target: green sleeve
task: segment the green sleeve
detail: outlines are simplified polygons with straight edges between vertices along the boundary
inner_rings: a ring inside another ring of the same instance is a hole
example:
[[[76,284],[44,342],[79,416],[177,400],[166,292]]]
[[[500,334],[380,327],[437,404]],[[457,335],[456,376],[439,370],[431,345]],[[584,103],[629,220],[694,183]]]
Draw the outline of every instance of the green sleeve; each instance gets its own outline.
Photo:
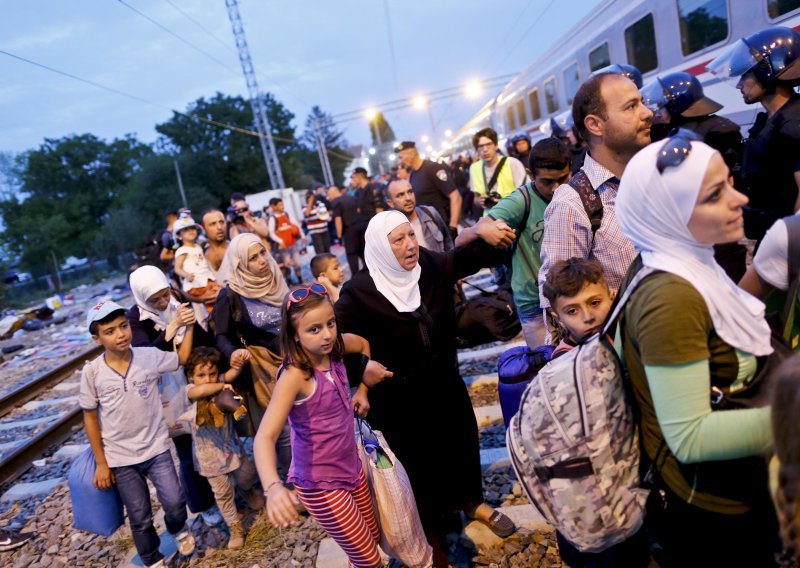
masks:
[[[503,221],[513,229],[517,229],[523,218],[525,207],[525,200],[519,191],[514,191],[499,201],[487,214],[494,219]]]
[[[734,459],[766,452],[772,447],[772,434],[769,407],[753,409],[731,410],[712,412],[710,405],[710,373],[708,360],[688,364],[659,366],[645,365],[645,371],[659,425],[669,448],[679,461],[686,464],[707,461]]]

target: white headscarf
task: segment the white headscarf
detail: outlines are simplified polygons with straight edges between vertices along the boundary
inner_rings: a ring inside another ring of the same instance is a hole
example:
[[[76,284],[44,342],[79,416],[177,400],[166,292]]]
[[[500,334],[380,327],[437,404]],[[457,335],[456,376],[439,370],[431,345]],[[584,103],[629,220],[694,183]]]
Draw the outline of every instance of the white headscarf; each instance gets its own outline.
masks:
[[[164,311],[158,311],[147,304],[147,299],[159,292],[171,287],[164,273],[156,267],[147,265],[139,268],[132,272],[129,279],[130,286],[140,314],[140,321],[147,320],[153,321],[157,330],[161,331],[165,330],[167,326],[175,317],[176,311],[180,304],[170,293],[170,302]],[[186,328],[182,326],[176,334],[175,339],[176,344],[181,344]]]
[[[419,308],[421,300],[418,282],[420,277],[421,269],[418,262],[412,270],[406,270],[401,267],[391,248],[388,237],[389,233],[402,224],[409,222],[406,216],[398,211],[392,210],[378,213],[370,221],[365,234],[365,263],[378,291],[400,312],[411,312]]]
[[[701,142],[691,141],[691,151],[681,165],[667,168],[660,174],[656,166],[658,153],[667,141],[661,141],[650,145],[636,154],[627,165],[621,181],[616,202],[616,216],[621,229],[641,254],[645,266],[677,275],[691,283],[704,299],[709,310],[716,333],[728,344],[745,352],[760,356],[771,353],[770,329],[764,318],[764,304],[737,286],[715,261],[713,246],[699,243],[690,232],[688,225],[709,163],[716,150]]]

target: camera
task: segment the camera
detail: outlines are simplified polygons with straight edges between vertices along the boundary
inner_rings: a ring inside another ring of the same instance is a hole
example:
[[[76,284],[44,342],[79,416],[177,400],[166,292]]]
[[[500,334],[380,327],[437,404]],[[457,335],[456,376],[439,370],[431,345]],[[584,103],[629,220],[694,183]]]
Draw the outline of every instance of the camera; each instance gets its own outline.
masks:
[[[497,191],[490,191],[484,198],[483,208],[488,209],[493,207],[503,198]]]
[[[244,224],[245,222],[244,214],[250,210],[248,206],[238,208],[234,206],[227,207],[227,214],[228,222],[234,224]]]

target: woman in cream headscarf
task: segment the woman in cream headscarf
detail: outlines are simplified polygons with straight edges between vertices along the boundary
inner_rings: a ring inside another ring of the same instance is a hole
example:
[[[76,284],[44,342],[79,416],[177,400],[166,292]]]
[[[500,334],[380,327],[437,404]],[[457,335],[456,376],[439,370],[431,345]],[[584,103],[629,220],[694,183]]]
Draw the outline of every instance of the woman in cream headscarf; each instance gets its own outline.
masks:
[[[770,330],[764,318],[764,304],[737,287],[714,260],[713,245],[737,241],[744,236],[742,210],[748,199],[730,185],[728,169],[719,153],[702,142],[692,141],[682,134],[646,147],[629,162],[623,174],[616,205],[618,223],[641,254],[628,273],[628,282],[641,268],[656,271],[636,286],[623,312],[622,348],[638,408],[643,451],[657,472],[646,521],[669,559],[668,566],[771,566],[778,543],[777,524],[767,490],[766,464],[761,457],[772,445],[769,407],[722,411],[711,402],[714,392],[735,391],[756,373],[756,357],[771,354]]]
[[[443,537],[452,527],[453,514],[462,509],[485,521],[497,532],[506,536],[515,529],[508,518],[483,503],[483,497],[477,426],[467,389],[458,371],[455,339],[456,321],[453,297],[455,282],[485,266],[495,264],[503,257],[480,240],[447,253],[435,253],[419,247],[411,225],[403,213],[388,210],[372,218],[366,231],[365,270],[358,273],[344,285],[335,309],[341,331],[360,335],[369,341],[372,357],[384,363],[395,376],[371,388],[369,395],[371,408],[368,417],[373,427],[381,431],[407,471],[413,488],[423,525],[434,546],[436,566],[446,566]]]
[[[214,337],[196,322],[195,313],[188,304],[181,305],[172,295],[170,285],[164,273],[155,266],[142,266],[130,274],[129,283],[136,303],[126,314],[131,326],[133,347],[154,347],[164,351],[174,351],[181,344],[188,324],[194,326],[192,346],[213,346]],[[203,519],[210,527],[218,524],[222,519],[217,508],[212,490],[206,478],[200,475],[194,468],[191,433],[174,429],[175,424],[168,424],[171,428],[171,435],[180,463],[179,471],[188,507],[194,513],[201,513]],[[181,368],[169,385],[178,387],[185,390],[186,382]],[[172,416],[180,410],[167,415]],[[162,389],[167,387],[162,383]]]

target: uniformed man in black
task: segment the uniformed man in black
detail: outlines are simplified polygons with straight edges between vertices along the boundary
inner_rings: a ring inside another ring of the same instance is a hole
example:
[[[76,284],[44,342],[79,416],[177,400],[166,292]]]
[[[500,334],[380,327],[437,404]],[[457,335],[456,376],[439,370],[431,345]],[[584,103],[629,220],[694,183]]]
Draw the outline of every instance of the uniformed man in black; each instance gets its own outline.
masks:
[[[793,90],[800,76],[800,32],[784,27],[771,27],[741,39],[708,65],[707,69],[716,75],[736,81],[736,85],[747,104],[761,103],[766,112],[759,113],[751,129],[745,144],[742,172],[743,189],[750,201],[744,212],[746,234],[750,238],[759,241],[776,220],[793,213],[800,207],[800,97]]]
[[[331,204],[331,208],[338,238],[344,244],[347,259],[352,275],[359,271],[359,259],[364,260],[364,251],[365,247],[364,236],[368,222],[359,211],[354,196],[341,191],[339,186],[329,186],[327,194]]]
[[[403,141],[396,148],[396,152],[401,163],[410,169],[410,182],[414,190],[415,197],[418,205],[425,205],[434,207],[447,222],[451,235],[455,240],[462,204],[462,197],[455,184],[452,174],[447,166],[421,158],[413,141]]]
[[[381,190],[375,184],[370,183],[366,169],[362,167],[356,167],[351,175],[351,187],[354,191],[353,195],[359,212],[368,221],[378,212],[383,211],[384,207],[381,198]]]

